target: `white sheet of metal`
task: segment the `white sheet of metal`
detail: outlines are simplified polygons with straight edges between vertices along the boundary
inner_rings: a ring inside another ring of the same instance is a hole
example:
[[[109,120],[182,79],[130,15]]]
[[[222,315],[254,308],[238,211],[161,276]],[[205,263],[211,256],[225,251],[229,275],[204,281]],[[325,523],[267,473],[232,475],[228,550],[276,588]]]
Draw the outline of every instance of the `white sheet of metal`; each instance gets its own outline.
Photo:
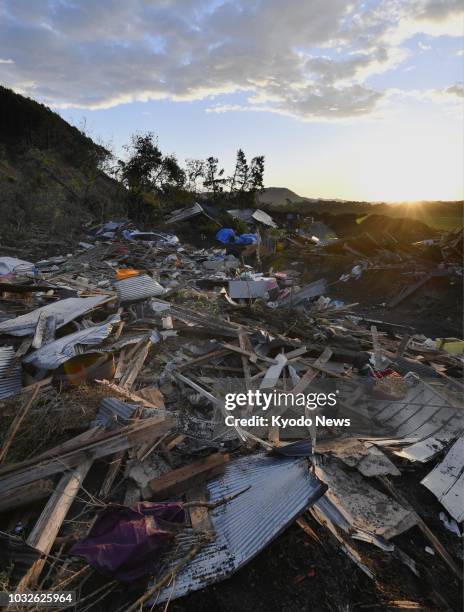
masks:
[[[454,444],[445,457],[445,458],[420,482],[434,494],[443,506],[454,519],[458,522],[464,521],[464,436],[461,436]]]

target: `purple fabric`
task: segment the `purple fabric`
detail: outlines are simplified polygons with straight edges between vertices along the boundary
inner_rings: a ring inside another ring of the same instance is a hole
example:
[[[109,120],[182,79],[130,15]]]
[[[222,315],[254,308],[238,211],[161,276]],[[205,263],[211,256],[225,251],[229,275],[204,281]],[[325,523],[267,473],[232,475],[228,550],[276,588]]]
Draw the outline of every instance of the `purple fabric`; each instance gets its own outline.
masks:
[[[125,582],[131,582],[148,575],[156,573],[162,556],[172,545],[174,536],[166,522],[181,525],[185,522],[185,511],[180,503],[166,503],[140,502],[131,507],[121,506],[113,506],[103,511],[92,528],[87,538],[76,544],[70,549],[70,554],[84,558],[91,566],[105,574]]]

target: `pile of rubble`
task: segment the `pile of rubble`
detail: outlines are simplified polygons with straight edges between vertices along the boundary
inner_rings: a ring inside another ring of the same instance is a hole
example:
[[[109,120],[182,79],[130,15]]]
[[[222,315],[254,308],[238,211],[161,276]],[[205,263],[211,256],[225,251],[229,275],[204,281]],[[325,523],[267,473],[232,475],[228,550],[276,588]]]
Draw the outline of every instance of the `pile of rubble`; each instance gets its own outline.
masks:
[[[458,256],[463,233],[439,237],[431,242],[394,248],[394,239],[338,240],[319,222],[304,230],[278,230],[275,222],[265,213],[247,217],[253,238],[243,243],[233,233],[199,249],[164,231],[138,231],[122,220],[91,229],[74,253],[33,263],[10,256],[0,257],[0,395],[2,410],[0,465],[1,574],[3,590],[26,592],[39,590],[76,592],[78,610],[106,609],[117,596],[124,611],[171,601],[230,577],[292,524],[298,525],[312,547],[324,546],[325,555],[344,555],[352,572],[361,572],[373,586],[379,606],[454,610],[459,603],[464,481],[463,342],[460,338],[429,338],[396,324],[360,316],[356,304],[330,297],[335,286],[356,283],[367,270],[383,265],[415,268],[413,281],[394,298],[394,307],[437,275],[462,278]],[[303,257],[323,258],[340,249],[358,258],[335,281],[317,277],[306,283],[301,265],[275,271],[265,258],[294,249]],[[172,214],[165,229],[206,212],[199,204]],[[252,399],[266,392],[275,396],[266,418]],[[433,268],[416,254],[433,248]],[[304,394],[306,401],[297,405],[292,400]],[[238,398],[233,410],[227,401]],[[337,399],[320,403],[321,396]],[[281,404],[282,395],[293,402]]]

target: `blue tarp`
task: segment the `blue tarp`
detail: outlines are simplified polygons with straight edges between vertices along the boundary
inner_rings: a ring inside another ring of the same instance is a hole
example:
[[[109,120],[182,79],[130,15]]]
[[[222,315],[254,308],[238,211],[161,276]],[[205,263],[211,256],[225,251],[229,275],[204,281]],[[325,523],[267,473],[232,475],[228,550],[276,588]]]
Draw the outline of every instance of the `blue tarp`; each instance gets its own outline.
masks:
[[[241,234],[236,240],[236,244],[240,244],[244,245],[255,244],[257,243],[257,235],[255,234]]]
[[[246,245],[253,244],[257,243],[257,234],[244,234],[237,236],[235,232],[232,228],[221,228],[216,234],[216,239],[220,242],[224,244],[233,244]]]

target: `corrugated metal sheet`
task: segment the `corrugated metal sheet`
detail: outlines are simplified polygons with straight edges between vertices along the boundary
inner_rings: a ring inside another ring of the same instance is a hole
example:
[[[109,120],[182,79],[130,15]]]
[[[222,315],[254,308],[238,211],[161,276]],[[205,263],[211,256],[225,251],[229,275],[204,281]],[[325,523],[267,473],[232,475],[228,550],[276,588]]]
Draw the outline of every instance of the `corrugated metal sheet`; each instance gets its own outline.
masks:
[[[24,336],[33,334],[35,330],[40,314],[44,312],[47,315],[55,315],[57,323],[56,326],[58,328],[62,326],[87,312],[102,302],[108,299],[109,296],[103,295],[83,298],[67,298],[39,308],[21,316],[0,323],[0,333],[10,334],[16,336]]]
[[[174,584],[161,592],[158,601],[176,598],[228,577],[260,552],[298,516],[324,494],[326,486],[310,473],[307,461],[300,459],[276,458],[261,454],[241,458],[226,466],[224,474],[206,484],[211,502],[250,488],[235,499],[210,511],[209,515],[216,534],[215,540],[209,544],[177,574]]]
[[[92,427],[100,426],[109,429],[117,425],[126,426],[139,406],[135,404],[126,403],[115,398],[106,398],[101,401],[98,413],[95,419],[92,423]]]
[[[43,346],[23,359],[24,363],[30,363],[37,367],[51,370],[56,368],[69,359],[78,354],[77,349],[77,345],[97,345],[107,338],[111,331],[114,324],[120,321],[120,315],[114,315],[103,324],[83,329],[58,339],[48,344]]]
[[[279,455],[289,457],[309,457],[312,453],[312,445],[311,440],[307,439],[308,440],[301,440],[291,443],[280,446],[274,448],[273,453]]]
[[[8,370],[14,357],[15,352],[12,347],[0,347],[0,399],[5,399],[19,393],[22,387],[21,376],[21,367],[19,364],[14,367],[9,375],[5,377],[5,374]]]
[[[115,398],[104,398],[100,404],[99,410],[96,417],[92,423],[92,427],[102,426],[106,429],[110,429],[116,426],[123,426],[127,425],[134,415],[134,413],[140,406],[136,404],[127,403]],[[173,416],[173,412],[160,409],[141,407],[141,417],[146,418],[157,416]]]
[[[420,482],[433,493],[448,512],[458,523],[464,521],[464,436],[461,436],[451,448],[441,463],[440,463]]]
[[[377,421],[391,428],[394,436],[400,439],[414,440],[413,444],[395,454],[413,461],[426,461],[430,459],[442,450],[446,444],[456,438],[464,429],[464,413],[450,405],[447,400],[426,383],[417,378],[414,374],[409,374],[406,378],[413,383],[405,398],[398,401],[375,401],[372,414]]]
[[[188,219],[203,213],[204,212],[202,207],[199,203],[195,203],[193,206],[175,210],[171,214],[166,217],[165,222],[166,225]]]
[[[155,297],[163,295],[165,293],[165,289],[156,281],[148,275],[142,275],[125,279],[114,283],[117,294],[120,302],[132,302],[145,299],[151,297]]]

